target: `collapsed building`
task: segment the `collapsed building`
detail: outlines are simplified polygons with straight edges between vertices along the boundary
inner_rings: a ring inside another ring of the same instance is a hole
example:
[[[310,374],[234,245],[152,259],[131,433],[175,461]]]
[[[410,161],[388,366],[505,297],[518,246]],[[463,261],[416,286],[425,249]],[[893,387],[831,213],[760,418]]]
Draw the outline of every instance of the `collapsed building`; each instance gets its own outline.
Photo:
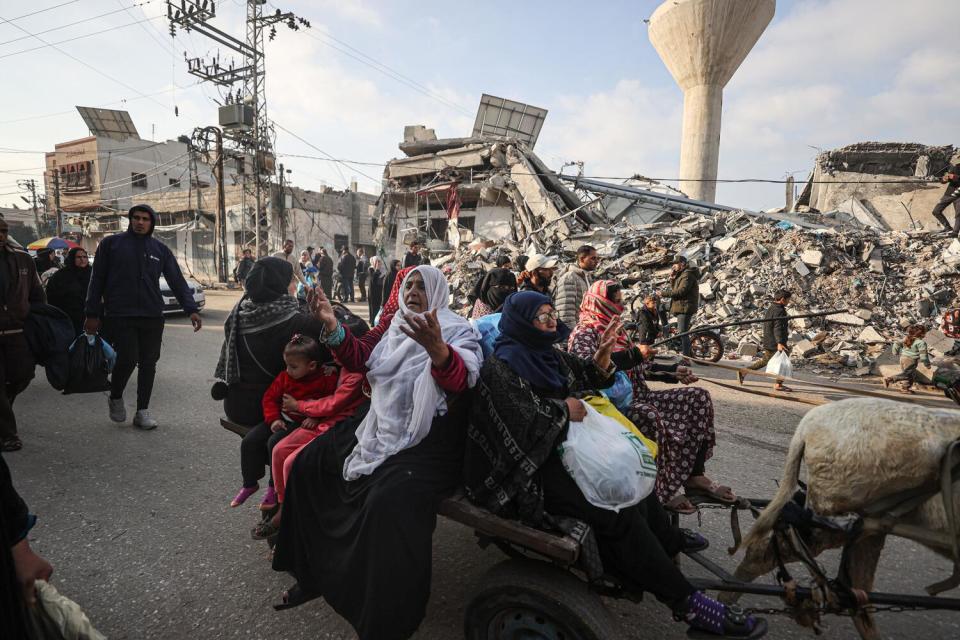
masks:
[[[400,148],[407,156],[388,162],[384,174],[384,191],[377,210],[376,244],[386,253],[399,256],[414,238],[427,246],[432,263],[448,272],[452,291],[451,307],[465,311],[473,284],[495,264],[496,255],[544,253],[560,257],[562,271],[582,243],[596,246],[603,260],[596,276],[619,280],[625,287],[628,306],[647,292],[667,289],[673,257],[683,254],[701,271],[699,325],[762,317],[774,289],[787,288],[793,292],[793,314],[838,309],[838,313],[824,318],[793,321],[791,340],[795,362],[821,374],[856,375],[891,373],[896,364],[888,346],[913,322],[936,326],[944,310],[957,305],[960,297],[960,242],[931,233],[929,212],[943,188],[936,180],[955,152],[953,148],[863,143],[821,155],[795,209],[758,212],[688,198],[678,190],[638,176],[619,184],[552,172],[522,140],[487,136],[439,139],[431,129],[407,126]],[[721,334],[732,357],[751,357],[759,351],[761,324],[723,329]],[[934,357],[952,351],[955,342],[934,329],[927,335]],[[918,213],[913,219],[890,211],[894,206]],[[921,381],[933,374],[923,370]]]

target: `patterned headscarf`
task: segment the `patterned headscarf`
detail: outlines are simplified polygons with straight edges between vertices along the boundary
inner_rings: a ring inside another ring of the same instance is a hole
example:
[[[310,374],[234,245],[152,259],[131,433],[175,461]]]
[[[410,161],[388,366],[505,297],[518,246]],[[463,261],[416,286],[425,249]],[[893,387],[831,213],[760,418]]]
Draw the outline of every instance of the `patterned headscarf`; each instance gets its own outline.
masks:
[[[585,326],[592,327],[602,333],[613,318],[622,314],[625,306],[614,302],[608,298],[608,288],[617,283],[611,280],[601,280],[593,283],[584,296],[580,309],[579,324]],[[619,351],[629,348],[630,344],[624,332],[619,333],[615,350]]]
[[[399,296],[403,282],[407,275],[417,267],[412,266],[401,270],[398,272],[388,299],[382,309],[378,326],[382,324],[388,325],[393,316],[399,309]]]

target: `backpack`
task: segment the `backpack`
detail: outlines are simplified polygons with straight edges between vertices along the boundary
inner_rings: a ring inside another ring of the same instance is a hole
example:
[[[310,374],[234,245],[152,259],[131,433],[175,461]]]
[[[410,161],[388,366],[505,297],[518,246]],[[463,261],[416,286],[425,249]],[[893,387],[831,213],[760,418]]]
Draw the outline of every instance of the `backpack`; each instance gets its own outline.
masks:
[[[31,310],[24,323],[24,335],[35,361],[45,368],[46,376],[53,389],[64,390],[69,374],[69,364],[68,351],[76,336],[73,323],[67,314],[58,308],[44,303],[31,304]]]

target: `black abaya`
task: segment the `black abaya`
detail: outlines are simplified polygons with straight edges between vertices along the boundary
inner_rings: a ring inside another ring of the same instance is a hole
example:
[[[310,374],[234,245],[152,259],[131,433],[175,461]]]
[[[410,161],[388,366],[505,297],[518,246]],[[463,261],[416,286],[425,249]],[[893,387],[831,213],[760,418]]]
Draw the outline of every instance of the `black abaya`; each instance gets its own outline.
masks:
[[[460,485],[467,411],[465,396],[451,402],[448,414],[435,417],[429,435],[418,445],[390,457],[370,475],[348,483],[342,476],[343,462],[357,443],[355,432],[370,406],[363,406],[354,417],[343,421],[303,449],[293,464],[287,485],[282,522],[273,569],[293,573],[303,594],[322,597],[355,628],[361,640],[405,640],[415,632],[424,616],[430,592],[432,564],[432,539],[439,503]]]

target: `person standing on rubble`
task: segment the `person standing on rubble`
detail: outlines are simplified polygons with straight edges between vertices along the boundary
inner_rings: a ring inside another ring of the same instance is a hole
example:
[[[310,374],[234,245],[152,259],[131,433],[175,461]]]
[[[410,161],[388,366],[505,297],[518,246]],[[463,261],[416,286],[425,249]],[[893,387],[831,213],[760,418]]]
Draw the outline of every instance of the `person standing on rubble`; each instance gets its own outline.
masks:
[[[677,331],[680,335],[690,330],[693,317],[697,312],[699,305],[699,270],[689,264],[687,259],[681,255],[677,255],[674,259],[671,276],[671,289],[662,296],[671,299],[670,311],[677,319]],[[688,335],[683,335],[681,339],[681,351],[683,356],[687,357],[691,356],[691,342]]]
[[[523,291],[535,291],[551,297],[551,284],[557,262],[556,258],[546,256],[542,254],[534,254],[527,259],[524,270],[520,274],[518,278],[518,290]]]
[[[419,241],[415,240],[411,242],[409,251],[405,254],[403,262],[403,268],[419,266],[424,263],[422,254],[420,256],[420,245]]]
[[[762,344],[763,354],[760,359],[749,366],[750,370],[763,370],[777,352],[789,353],[788,344],[789,327],[788,313],[786,309],[790,302],[792,294],[789,290],[783,289],[774,292],[774,300],[764,315]],[[791,389],[783,385],[783,380],[778,378],[775,383],[774,390],[779,391],[791,391]],[[743,374],[738,373],[739,383],[743,383]]]
[[[595,248],[590,245],[583,245],[577,249],[576,265],[570,267],[558,282],[554,291],[554,299],[555,307],[561,319],[567,326],[572,327],[576,326],[579,319],[581,303],[592,281],[590,274],[597,269],[599,262],[599,257]]]
[[[333,274],[334,270],[333,260],[327,253],[326,249],[321,247],[318,252],[318,257],[316,263],[318,271],[318,278],[321,288],[328,299],[332,299]]]
[[[952,159],[953,163],[940,181],[947,183],[947,187],[943,195],[934,208],[932,212],[933,217],[944,227],[944,231],[951,233],[955,236],[960,237],[960,154]],[[952,229],[943,211],[952,204],[953,205],[955,221]]]

